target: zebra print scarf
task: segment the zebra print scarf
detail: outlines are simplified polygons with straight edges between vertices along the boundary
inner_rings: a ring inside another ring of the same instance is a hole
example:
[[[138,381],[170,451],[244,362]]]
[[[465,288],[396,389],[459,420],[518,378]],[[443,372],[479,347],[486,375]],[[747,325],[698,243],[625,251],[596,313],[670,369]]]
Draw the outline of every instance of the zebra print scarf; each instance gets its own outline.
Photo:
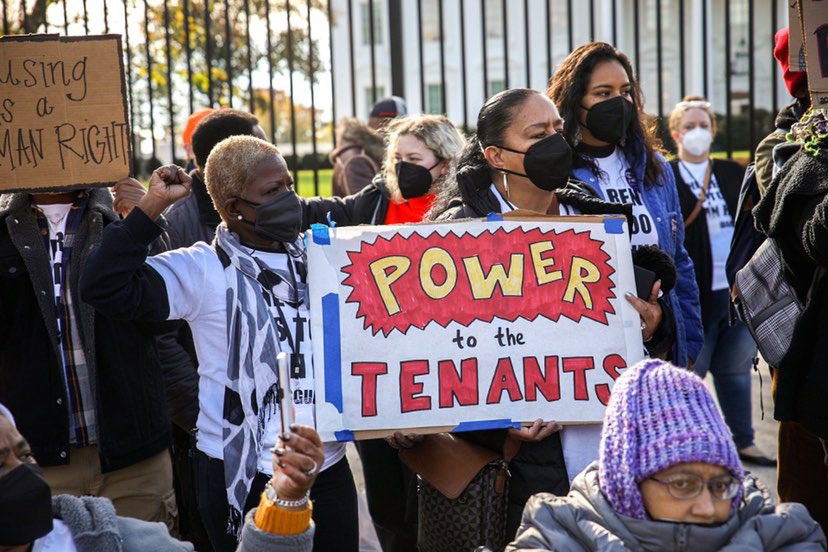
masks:
[[[217,229],[214,246],[224,269],[227,290],[226,299],[228,341],[228,358],[223,411],[223,455],[225,482],[230,511],[227,533],[239,535],[242,524],[242,513],[252,482],[258,471],[258,464],[265,429],[278,411],[278,374],[276,358],[281,349],[277,326],[265,296],[269,295],[271,300],[294,305],[305,296],[305,253],[302,238],[288,247],[288,267],[293,273],[272,269],[251,254],[251,250],[240,243],[239,238],[222,223]]]

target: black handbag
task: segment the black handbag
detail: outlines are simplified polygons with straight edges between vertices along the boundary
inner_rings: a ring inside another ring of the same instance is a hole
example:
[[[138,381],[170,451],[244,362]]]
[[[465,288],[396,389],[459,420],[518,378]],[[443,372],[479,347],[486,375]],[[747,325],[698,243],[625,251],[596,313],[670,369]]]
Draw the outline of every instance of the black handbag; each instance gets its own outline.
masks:
[[[442,433],[428,436],[415,447],[401,451],[400,457],[418,476],[418,549],[422,552],[471,552],[482,546],[495,551],[501,551],[511,539],[506,533],[509,473],[507,460],[496,452],[448,434]]]

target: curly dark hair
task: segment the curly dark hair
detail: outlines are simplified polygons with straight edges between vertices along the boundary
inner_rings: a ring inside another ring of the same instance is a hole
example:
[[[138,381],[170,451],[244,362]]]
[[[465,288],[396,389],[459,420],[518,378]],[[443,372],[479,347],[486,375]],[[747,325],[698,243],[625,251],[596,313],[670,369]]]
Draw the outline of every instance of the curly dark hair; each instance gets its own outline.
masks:
[[[627,74],[631,87],[631,94],[638,116],[634,118],[627,130],[626,143],[643,142],[646,159],[645,176],[645,184],[651,186],[657,184],[663,168],[656,155],[663,151],[657,135],[657,120],[643,112],[643,95],[628,58],[625,54],[611,45],[603,42],[592,42],[580,46],[567,56],[550,79],[547,95],[556,106],[565,122],[563,134],[567,141],[574,145],[579,126],[579,112],[593,70],[599,63],[610,60],[614,60],[620,63]],[[580,154],[575,150],[574,165],[587,167],[599,178],[599,169],[591,159]],[[641,152],[630,152],[636,157],[640,156]]]

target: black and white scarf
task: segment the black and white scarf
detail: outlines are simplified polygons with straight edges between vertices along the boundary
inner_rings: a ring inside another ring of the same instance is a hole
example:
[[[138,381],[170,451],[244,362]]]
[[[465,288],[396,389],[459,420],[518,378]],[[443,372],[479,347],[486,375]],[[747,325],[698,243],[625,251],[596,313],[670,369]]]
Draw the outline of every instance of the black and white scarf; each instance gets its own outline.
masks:
[[[237,234],[232,232],[222,223],[217,229],[214,246],[224,269],[227,290],[226,299],[228,341],[228,358],[223,411],[223,457],[225,482],[230,511],[228,533],[239,535],[242,523],[242,513],[252,482],[258,471],[258,464],[265,429],[278,411],[278,372],[276,358],[281,349],[278,329],[266,298],[296,307],[305,299],[305,250],[301,239],[288,247],[288,267],[290,272],[272,269],[251,254],[251,249],[241,245]]]

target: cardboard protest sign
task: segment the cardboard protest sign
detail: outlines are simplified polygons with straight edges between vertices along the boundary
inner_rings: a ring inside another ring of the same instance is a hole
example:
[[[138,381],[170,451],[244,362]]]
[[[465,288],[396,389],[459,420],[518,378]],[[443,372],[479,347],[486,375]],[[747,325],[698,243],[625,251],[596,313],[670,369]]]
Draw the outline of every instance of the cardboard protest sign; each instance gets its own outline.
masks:
[[[21,35],[0,38],[0,192],[16,190],[49,190],[107,185],[131,174],[130,140],[120,35],[69,37],[54,35]]]
[[[340,440],[369,437],[399,429],[445,428],[456,430],[507,427],[539,418],[567,423],[600,422],[612,385],[623,369],[643,358],[640,317],[623,295],[635,291],[629,240],[624,217],[499,217],[495,220],[397,226],[334,228],[316,225],[308,235],[309,280],[316,388],[317,430]]]
[[[799,8],[801,12],[804,34],[804,46],[808,78],[808,85],[813,108],[823,109],[828,108],[828,2],[820,0],[799,0]]]
[[[803,32],[801,16],[799,9],[799,0],[788,0],[789,41],[788,57],[789,65],[791,71],[806,71],[804,47],[803,49]]]

